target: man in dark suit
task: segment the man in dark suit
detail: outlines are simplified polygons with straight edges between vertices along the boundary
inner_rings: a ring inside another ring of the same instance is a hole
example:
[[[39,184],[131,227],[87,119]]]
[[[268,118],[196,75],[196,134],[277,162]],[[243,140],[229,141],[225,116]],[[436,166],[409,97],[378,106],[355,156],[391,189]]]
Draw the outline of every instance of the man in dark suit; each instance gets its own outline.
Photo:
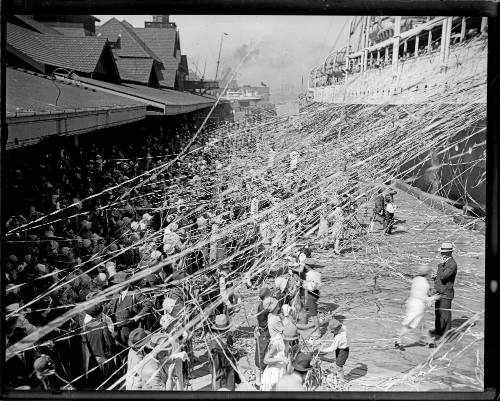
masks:
[[[444,335],[451,327],[452,316],[451,311],[451,304],[454,297],[454,284],[457,271],[457,265],[452,256],[453,248],[453,244],[444,242],[439,250],[443,261],[439,263],[437,272],[433,276],[435,293],[439,295],[439,299],[435,302],[435,329],[433,334],[438,338]]]
[[[110,317],[116,325],[117,335],[116,339],[123,348],[128,344],[128,339],[130,332],[141,324],[143,324],[145,319],[151,311],[152,307],[151,301],[141,292],[134,289],[128,284],[123,287],[119,293],[115,294],[106,306],[105,311],[106,315]],[[124,272],[117,272],[110,280],[112,284],[117,284],[125,282],[129,279],[128,274]]]

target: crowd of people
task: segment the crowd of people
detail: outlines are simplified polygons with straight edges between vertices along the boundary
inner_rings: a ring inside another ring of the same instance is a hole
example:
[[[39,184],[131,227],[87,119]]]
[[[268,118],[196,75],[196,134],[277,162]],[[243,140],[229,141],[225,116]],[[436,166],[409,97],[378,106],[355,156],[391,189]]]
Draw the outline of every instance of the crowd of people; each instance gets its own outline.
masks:
[[[239,311],[240,300],[234,284],[237,278],[243,278],[248,288],[257,289],[262,280],[254,271],[286,244],[296,244],[300,236],[318,223],[317,239],[321,248],[333,245],[335,253],[341,254],[340,242],[352,205],[348,196],[336,196],[334,200],[307,202],[309,209],[290,206],[275,219],[275,224],[258,224],[251,220],[225,231],[225,227],[273,207],[273,199],[289,199],[311,185],[316,177],[303,178],[293,174],[295,155],[290,155],[291,172],[280,182],[272,181],[272,168],[262,177],[229,179],[239,173],[224,162],[230,152],[224,141],[212,145],[236,126],[229,126],[212,131],[201,131],[194,146],[178,161],[174,156],[190,142],[192,133],[181,129],[174,135],[165,135],[162,130],[142,132],[136,142],[82,144],[72,148],[54,146],[33,158],[11,163],[8,180],[10,218],[6,223],[5,257],[3,261],[6,290],[6,339],[8,348],[67,313],[70,317],[27,348],[6,360],[7,387],[11,389],[81,389],[184,390],[188,388],[196,358],[193,343],[196,335],[207,339],[213,390],[308,390],[308,373],[317,359],[327,363],[340,381],[344,379],[343,367],[349,355],[349,344],[345,325],[332,318],[320,347],[314,351],[301,349],[302,340],[317,339],[321,336],[318,314],[321,276],[309,245],[296,246],[284,259],[289,267],[276,280],[273,288],[261,288],[255,332],[255,384],[250,385],[237,368],[238,352],[234,346],[231,318]],[[390,234],[394,221],[393,191],[376,199],[374,217],[380,216],[385,232]],[[251,135],[232,140],[243,148],[255,146],[255,137]],[[69,313],[82,302],[89,305],[82,313]],[[91,301],[112,288],[105,300]]]

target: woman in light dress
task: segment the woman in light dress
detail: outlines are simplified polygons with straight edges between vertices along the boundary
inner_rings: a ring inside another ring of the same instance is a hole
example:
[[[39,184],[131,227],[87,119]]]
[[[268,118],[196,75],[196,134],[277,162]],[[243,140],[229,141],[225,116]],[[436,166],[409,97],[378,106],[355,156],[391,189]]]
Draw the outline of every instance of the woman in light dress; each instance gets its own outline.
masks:
[[[428,277],[431,270],[430,266],[426,265],[421,265],[418,269],[416,278],[415,276],[412,282],[410,296],[406,302],[406,311],[405,316],[402,322],[402,326],[399,334],[395,342],[395,347],[404,350],[404,348],[401,343],[404,336],[412,329],[417,328],[424,315],[426,305],[431,305],[436,300],[436,296],[429,296],[430,284],[429,286]],[[422,330],[421,339],[432,348],[433,344],[425,330]]]
[[[263,307],[269,311],[268,320],[268,326],[270,337],[270,342],[264,360],[266,367],[263,372],[262,377],[262,391],[273,391],[275,386],[278,381],[285,373],[288,362],[288,359],[285,354],[285,344],[283,338],[283,325],[279,313],[280,307],[277,299],[270,297],[263,300]]]
[[[323,203],[320,208],[319,212],[320,216],[320,220],[318,228],[317,237],[319,244],[320,249],[324,249],[327,245],[328,239],[329,224],[328,217],[330,210],[326,203]]]
[[[334,201],[334,207],[335,207],[333,212],[330,216],[332,225],[331,232],[331,241],[334,242],[334,252],[339,255],[340,253],[340,241],[342,237],[343,231],[343,225],[344,221],[343,210],[340,206],[339,201]]]

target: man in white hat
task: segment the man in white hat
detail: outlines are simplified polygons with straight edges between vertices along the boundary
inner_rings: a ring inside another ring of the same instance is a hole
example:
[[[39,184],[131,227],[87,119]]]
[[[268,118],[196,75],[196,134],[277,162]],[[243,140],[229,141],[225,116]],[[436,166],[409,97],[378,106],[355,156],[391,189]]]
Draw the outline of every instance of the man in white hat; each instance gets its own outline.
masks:
[[[451,327],[452,316],[451,313],[451,306],[454,295],[454,284],[457,272],[457,265],[452,256],[453,248],[453,243],[443,243],[438,251],[441,253],[441,263],[438,264],[438,270],[433,276],[435,293],[439,296],[435,304],[435,329],[432,334],[438,339],[446,333]]]

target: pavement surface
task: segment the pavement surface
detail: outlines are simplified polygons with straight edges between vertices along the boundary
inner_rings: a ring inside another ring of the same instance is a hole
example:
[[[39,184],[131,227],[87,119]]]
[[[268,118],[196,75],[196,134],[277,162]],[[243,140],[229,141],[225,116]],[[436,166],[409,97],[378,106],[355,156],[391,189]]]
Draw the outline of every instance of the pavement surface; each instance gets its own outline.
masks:
[[[484,317],[485,237],[478,232],[464,229],[453,222],[452,218],[427,206],[407,193],[401,192],[396,195],[396,230],[389,237],[378,230],[355,238],[339,257],[330,250],[316,250],[312,256],[323,261],[321,294],[319,302],[319,313],[323,334],[331,316],[341,320],[346,328],[350,345],[350,354],[344,368],[347,384],[343,389],[350,391],[483,391]],[[404,342],[405,350],[395,349],[394,344],[405,310],[405,302],[409,294],[411,281],[420,263],[428,263],[437,270],[440,243],[452,241],[456,248],[454,255],[458,268],[455,285],[455,298],[452,304],[453,332],[448,340],[439,342],[434,350],[418,343],[422,331],[434,328],[434,307],[427,308],[422,326],[409,333]],[[244,289],[240,293],[242,299],[241,310],[233,317],[235,344],[241,351],[237,366],[249,382],[253,382],[254,354],[255,345],[253,331],[258,301],[257,290]],[[194,377],[191,383],[193,390],[210,390],[210,374],[207,351],[202,341],[195,341],[198,346],[195,354],[199,359],[194,369]],[[352,233],[361,233],[369,227],[372,204],[359,207]],[[264,285],[273,287],[274,279],[272,271]],[[306,349],[314,348],[318,345],[308,341],[301,344]],[[340,389],[324,384],[318,390],[330,390]]]

